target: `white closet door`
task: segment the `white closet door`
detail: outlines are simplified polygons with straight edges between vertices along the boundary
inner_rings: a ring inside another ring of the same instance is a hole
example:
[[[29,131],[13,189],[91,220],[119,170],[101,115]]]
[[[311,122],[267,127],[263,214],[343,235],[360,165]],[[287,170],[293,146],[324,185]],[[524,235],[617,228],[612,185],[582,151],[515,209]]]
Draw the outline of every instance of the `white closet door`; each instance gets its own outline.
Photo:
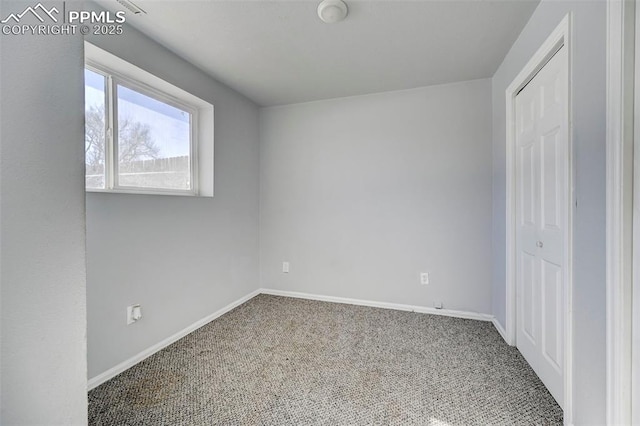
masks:
[[[564,237],[567,212],[566,208],[569,189],[566,180],[567,160],[568,84],[566,47],[562,47],[516,97],[517,193],[517,330],[517,347],[560,405],[563,406],[563,341],[564,319],[563,307],[564,281]]]

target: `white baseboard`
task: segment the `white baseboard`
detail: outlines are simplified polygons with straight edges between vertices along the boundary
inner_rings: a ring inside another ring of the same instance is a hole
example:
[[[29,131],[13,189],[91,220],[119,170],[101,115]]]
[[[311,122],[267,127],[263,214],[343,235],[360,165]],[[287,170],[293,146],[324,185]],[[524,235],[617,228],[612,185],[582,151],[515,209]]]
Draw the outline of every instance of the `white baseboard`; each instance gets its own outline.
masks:
[[[261,288],[250,293],[189,326],[121,363],[88,380],[88,391],[98,386],[180,339],[256,296],[260,294],[264,294],[330,302],[406,311],[485,321],[492,321],[504,339],[505,334],[502,328],[492,315],[479,313],[418,306],[347,298],[288,291]]]
[[[364,300],[313,294],[297,292],[271,289],[261,288],[260,293],[265,294],[305,299],[338,303],[373,307],[430,314],[469,319],[485,321],[493,321],[493,315],[471,312],[435,308],[401,304],[382,302]]]
[[[210,315],[207,316],[167,338],[119,364],[96,376],[88,380],[88,391],[107,381],[157,352],[226,313],[256,296],[260,294],[260,290],[255,290],[247,295],[229,304]]]
[[[494,317],[492,320],[493,325],[506,343],[509,344],[509,341],[506,336],[507,336],[506,331],[499,321]]]

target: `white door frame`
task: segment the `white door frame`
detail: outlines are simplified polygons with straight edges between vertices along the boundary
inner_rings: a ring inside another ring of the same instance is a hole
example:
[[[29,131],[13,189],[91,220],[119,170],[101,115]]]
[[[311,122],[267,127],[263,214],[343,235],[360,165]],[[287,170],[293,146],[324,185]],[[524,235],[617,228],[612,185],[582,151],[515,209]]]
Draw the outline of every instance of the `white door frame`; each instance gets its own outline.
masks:
[[[572,277],[573,267],[572,256],[574,201],[574,169],[572,119],[572,61],[573,54],[571,42],[572,14],[567,14],[506,90],[506,325],[506,342],[511,345],[516,345],[517,306],[516,297],[516,155],[515,97],[518,93],[563,45],[567,49],[568,65],[568,112],[569,122],[567,127],[568,133],[566,178],[569,185],[566,201],[567,221],[564,225],[564,277],[565,289],[563,294],[564,304],[564,360],[563,364],[564,388],[564,424],[571,424],[573,416],[572,401],[572,359],[573,342],[572,335],[572,292],[573,282]]]
[[[633,212],[634,98],[635,61],[640,60],[636,55],[635,24],[636,20],[635,1],[608,0],[607,5],[607,61],[606,170],[606,209],[607,213],[606,246],[606,315],[607,329],[606,352],[607,357],[606,366],[607,388],[606,397],[607,425],[629,424],[640,421],[637,417],[640,413],[634,413],[632,408],[633,388],[632,374],[633,336],[633,281],[634,243],[633,230],[634,216]]]
[[[626,199],[626,207],[631,209],[631,224],[632,232],[631,251],[630,272],[630,282],[628,281],[633,298],[631,304],[631,312],[629,317],[631,333],[631,407],[632,424],[640,426],[640,367],[640,329],[632,324],[640,324],[640,263],[640,165],[640,107],[640,32],[637,28],[640,21],[640,8],[634,0],[635,11],[633,25],[635,30],[634,51],[634,74],[633,125],[633,138],[625,148],[632,151],[633,159],[626,165],[630,169],[625,175],[630,181],[627,186],[631,186],[631,200]]]

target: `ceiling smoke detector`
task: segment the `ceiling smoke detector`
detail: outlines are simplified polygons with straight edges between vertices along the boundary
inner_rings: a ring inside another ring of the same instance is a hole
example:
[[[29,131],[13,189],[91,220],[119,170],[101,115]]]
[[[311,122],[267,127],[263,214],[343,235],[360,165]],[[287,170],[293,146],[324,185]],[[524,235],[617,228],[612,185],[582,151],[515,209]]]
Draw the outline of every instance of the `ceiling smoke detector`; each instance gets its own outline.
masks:
[[[317,12],[319,17],[323,22],[328,23],[335,23],[343,20],[347,16],[348,12],[347,5],[343,1],[339,0],[324,0],[318,5]]]

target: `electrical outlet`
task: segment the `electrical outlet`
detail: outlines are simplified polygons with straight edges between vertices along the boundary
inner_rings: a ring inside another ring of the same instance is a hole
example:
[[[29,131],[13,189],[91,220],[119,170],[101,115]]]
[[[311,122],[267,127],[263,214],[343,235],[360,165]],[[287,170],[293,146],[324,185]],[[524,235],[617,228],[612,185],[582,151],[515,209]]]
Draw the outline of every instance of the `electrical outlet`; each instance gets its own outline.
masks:
[[[141,319],[142,317],[141,305],[140,304],[136,304],[127,307],[127,325],[133,324],[135,322]]]
[[[420,284],[423,285],[428,285],[429,283],[429,272],[423,272],[421,273],[420,274]]]
[[[282,264],[282,272],[285,273],[289,273],[290,269],[290,265],[289,262],[285,261]]]

